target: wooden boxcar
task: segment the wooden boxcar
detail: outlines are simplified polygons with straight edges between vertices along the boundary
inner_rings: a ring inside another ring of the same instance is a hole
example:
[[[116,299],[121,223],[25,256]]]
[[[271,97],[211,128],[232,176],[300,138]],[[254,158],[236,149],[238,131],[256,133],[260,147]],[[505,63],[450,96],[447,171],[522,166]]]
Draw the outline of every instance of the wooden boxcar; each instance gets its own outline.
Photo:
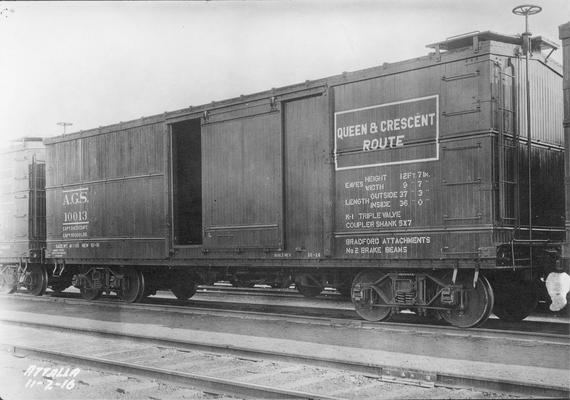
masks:
[[[564,122],[563,122],[565,141],[565,170],[566,220],[565,225],[566,235],[562,250],[561,260],[553,271],[548,274],[545,281],[547,290],[551,299],[550,310],[555,311],[561,311],[565,306],[568,311],[568,304],[570,301],[570,199],[570,92],[570,21],[559,27],[559,37],[562,41],[563,51],[563,86],[564,108]]]
[[[533,38],[530,70],[532,122],[531,183],[533,206],[529,214],[525,72],[519,37],[483,32],[453,38],[429,46],[434,52],[416,59],[377,67],[54,138],[45,141],[47,152],[47,258],[73,272],[73,282],[87,298],[95,298],[104,290],[116,291],[125,301],[136,301],[160,288],[170,288],[182,299],[193,294],[195,284],[226,278],[237,284],[251,285],[260,282],[284,286],[293,281],[304,295],[317,295],[327,283],[350,295],[360,316],[378,321],[404,308],[426,314],[431,309],[456,326],[474,326],[484,321],[493,310],[504,319],[523,319],[535,304],[541,278],[555,263],[564,231],[563,149],[561,67],[547,57],[556,46],[542,37]]]
[[[22,276],[22,283],[35,294],[39,295],[45,293],[47,282],[47,271],[40,265],[44,262],[43,253],[46,245],[45,194],[45,150],[41,138],[27,137],[12,143],[10,147],[3,149],[0,153],[0,292],[11,292],[16,289],[18,277]],[[38,285],[31,281],[36,272],[44,277]]]

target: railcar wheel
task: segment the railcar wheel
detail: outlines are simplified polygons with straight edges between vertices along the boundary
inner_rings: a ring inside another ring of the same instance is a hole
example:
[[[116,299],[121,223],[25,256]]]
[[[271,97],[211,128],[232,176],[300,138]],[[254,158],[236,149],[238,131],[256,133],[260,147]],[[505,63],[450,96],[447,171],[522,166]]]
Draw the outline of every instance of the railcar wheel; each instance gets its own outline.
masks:
[[[478,326],[485,322],[493,310],[494,298],[492,287],[485,277],[480,276],[474,288],[465,290],[464,306],[464,310],[450,310],[439,313],[443,319],[452,325],[461,328],[469,328]]]
[[[102,293],[101,289],[97,289],[89,288],[90,289],[85,288],[81,288],[80,291],[81,297],[86,300],[91,301],[96,300],[101,297]]]
[[[185,301],[192,297],[196,292],[196,284],[193,282],[188,282],[184,283],[178,283],[174,285],[171,289],[172,293],[177,297],[177,299]]]
[[[34,265],[29,266],[25,274],[24,281],[24,285],[31,294],[35,296],[39,296],[43,295],[46,291],[48,282],[48,275],[46,269],[41,265]]]
[[[9,294],[13,293],[17,290],[18,286],[18,276],[16,268],[5,267],[5,268],[0,274],[0,294]]]
[[[118,294],[120,299],[128,303],[132,303],[140,301],[144,296],[145,290],[145,286],[144,277],[141,271],[137,270],[133,268],[127,268],[122,271],[123,277],[121,288]]]
[[[487,309],[484,318],[479,324],[480,325],[484,323],[489,318],[493,311],[493,309],[495,302],[495,297],[493,289],[489,281],[485,278],[484,285],[486,286],[486,290],[489,295],[491,300],[487,305]]]
[[[322,292],[323,288],[321,284],[313,277],[309,274],[300,274],[295,277],[295,285],[300,294],[301,294],[305,297],[309,298],[313,298],[317,296]]]
[[[536,291],[534,291],[531,285],[523,282],[513,282],[496,290],[500,293],[496,295],[495,304],[493,308],[493,313],[503,321],[512,322],[519,322],[525,319],[538,306],[538,297]]]
[[[387,305],[393,297],[391,280],[383,273],[379,271],[365,271],[358,274],[353,281],[351,293],[351,299],[355,307],[357,314],[367,321],[380,321],[388,319],[391,314],[391,307]]]

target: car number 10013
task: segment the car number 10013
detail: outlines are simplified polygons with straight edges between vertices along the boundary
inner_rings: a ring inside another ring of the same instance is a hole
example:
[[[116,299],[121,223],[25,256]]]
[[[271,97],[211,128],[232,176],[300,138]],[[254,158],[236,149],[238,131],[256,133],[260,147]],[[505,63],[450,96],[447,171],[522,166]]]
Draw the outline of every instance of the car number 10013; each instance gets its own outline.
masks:
[[[88,220],[88,216],[87,211],[75,211],[73,212],[64,212],[64,223],[85,222]]]

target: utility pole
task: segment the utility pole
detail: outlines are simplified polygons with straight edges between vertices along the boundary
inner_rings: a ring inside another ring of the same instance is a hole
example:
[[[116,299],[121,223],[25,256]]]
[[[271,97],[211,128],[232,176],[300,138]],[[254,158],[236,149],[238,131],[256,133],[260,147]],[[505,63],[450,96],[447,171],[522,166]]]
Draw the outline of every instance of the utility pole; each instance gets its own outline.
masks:
[[[74,125],[70,122],[58,122],[57,125],[59,125],[63,127],[63,135],[67,134],[66,133],[66,128],[67,126],[71,126]]]

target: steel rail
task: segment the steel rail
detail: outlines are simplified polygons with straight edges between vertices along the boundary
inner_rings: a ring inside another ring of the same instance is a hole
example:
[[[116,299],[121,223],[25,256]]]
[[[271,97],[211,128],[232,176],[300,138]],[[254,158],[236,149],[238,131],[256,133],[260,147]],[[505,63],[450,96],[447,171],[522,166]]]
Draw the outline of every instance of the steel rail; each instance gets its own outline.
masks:
[[[274,388],[262,385],[245,383],[232,380],[197,374],[181,372],[160,368],[150,367],[137,364],[75,354],[21,345],[2,344],[14,354],[23,354],[41,357],[47,357],[51,360],[66,362],[71,361],[76,364],[118,373],[138,376],[197,388],[201,390],[214,391],[221,394],[237,395],[263,399],[312,399],[337,400],[338,398],[299,391]]]
[[[481,378],[459,374],[440,373],[432,371],[412,370],[390,365],[378,364],[374,365],[355,361],[340,360],[327,357],[293,354],[222,344],[215,344],[189,340],[164,339],[138,334],[130,334],[102,329],[85,329],[74,327],[65,327],[60,325],[4,319],[0,319],[0,322],[20,326],[61,331],[121,339],[177,349],[205,351],[266,360],[304,364],[319,367],[347,370],[388,382],[428,387],[470,388],[482,390],[488,390],[528,396],[563,398],[570,398],[570,388],[525,383],[512,380]],[[97,367],[101,359],[79,356]],[[175,379],[180,379],[179,375],[189,375],[191,380],[194,375],[175,372],[175,378],[173,382],[181,383]],[[66,354],[52,351],[34,349],[35,353],[42,352],[49,354]],[[310,395],[305,393],[299,398],[329,398],[327,397]],[[158,369],[144,367],[151,373]],[[211,378],[198,376],[196,379],[209,379]],[[119,368],[123,368],[123,363],[117,363]],[[163,370],[157,370],[161,374],[168,373]],[[113,362],[102,360],[105,365]],[[240,392],[239,394],[251,395],[250,393]],[[301,392],[292,392],[293,396]],[[116,372],[126,372],[120,370]],[[153,378],[156,376],[147,376]]]
[[[200,285],[197,289],[197,293],[223,293],[256,296],[268,295],[276,297],[306,298],[299,293],[296,289],[282,288],[247,288],[241,287],[219,286],[204,286]],[[324,290],[319,296],[335,298],[340,298],[343,296],[335,290]],[[351,300],[346,299],[348,303]]]

